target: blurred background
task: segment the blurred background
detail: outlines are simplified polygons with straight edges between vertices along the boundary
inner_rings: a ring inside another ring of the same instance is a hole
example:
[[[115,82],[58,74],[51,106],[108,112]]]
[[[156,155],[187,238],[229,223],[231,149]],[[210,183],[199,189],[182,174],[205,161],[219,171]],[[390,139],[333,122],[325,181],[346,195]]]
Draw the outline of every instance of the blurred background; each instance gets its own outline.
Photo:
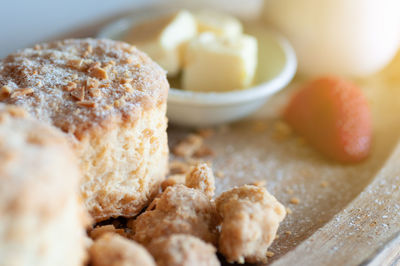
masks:
[[[55,39],[59,37],[73,36],[76,31],[81,35],[90,30],[113,19],[136,9],[149,7],[157,5],[164,6],[172,5],[191,6],[198,6],[205,5],[237,13],[249,16],[260,11],[262,0],[246,0],[244,6],[242,0],[222,0],[218,1],[206,0],[200,0],[194,1],[186,0],[115,0],[109,1],[87,0],[73,0],[65,1],[43,0],[32,1],[30,0],[8,0],[2,1],[0,21],[0,38],[1,42],[0,49],[0,57],[3,57],[17,49],[27,47],[39,42]]]

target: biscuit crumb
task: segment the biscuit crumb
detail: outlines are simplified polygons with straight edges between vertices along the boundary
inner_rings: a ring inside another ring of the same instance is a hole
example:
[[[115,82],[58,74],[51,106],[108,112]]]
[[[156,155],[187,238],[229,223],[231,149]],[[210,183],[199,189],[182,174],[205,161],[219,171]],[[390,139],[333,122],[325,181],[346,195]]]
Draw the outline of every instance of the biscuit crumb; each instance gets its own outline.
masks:
[[[192,168],[190,172],[186,175],[185,184],[187,187],[196,189],[200,190],[206,194],[210,199],[214,196],[215,188],[215,180],[214,175],[212,170],[207,164],[203,163],[197,165]]]
[[[64,90],[69,92],[75,90],[77,88],[77,84],[74,82],[70,82],[65,86],[63,88]]]
[[[91,101],[81,101],[77,102],[77,105],[83,107],[95,108],[96,107],[96,103]]]
[[[286,236],[287,235],[291,235],[293,233],[290,231],[285,231]]]
[[[112,109],[112,106],[110,105],[104,105],[103,109],[107,111],[108,110]]]
[[[275,253],[271,251],[267,251],[266,254],[266,256],[270,258],[274,256],[275,254]]]
[[[205,128],[197,130],[197,134],[203,138],[205,139],[208,138],[213,137],[211,136],[215,135],[215,130],[211,128]]]
[[[216,251],[215,247],[194,236],[182,234],[175,234],[170,236],[158,238],[151,242],[148,249],[155,259],[158,266],[182,265],[215,266],[221,265],[216,255]]]
[[[8,86],[2,86],[0,90],[0,99],[3,99],[9,97],[11,93],[11,88]]]
[[[18,89],[12,92],[11,91],[10,98],[15,98],[17,97],[26,95],[31,94],[34,92],[32,88],[25,88],[21,89]]]
[[[126,237],[126,233],[125,233],[124,229],[116,229],[114,225],[111,224],[109,225],[98,226],[91,230],[89,234],[90,237],[94,240],[95,240],[106,233],[115,233],[124,237]]]
[[[82,85],[81,87],[75,87],[75,88],[71,93],[71,94],[75,99],[79,101],[83,101],[85,97],[85,89]]]
[[[292,208],[286,207],[286,213],[289,214],[289,215],[293,213],[294,212],[290,209]]]
[[[162,182],[161,187],[163,191],[167,188],[167,187],[172,186],[179,184],[185,184],[186,175],[184,174],[172,174],[174,175],[170,175],[167,179]]]
[[[101,92],[100,90],[96,88],[97,89],[91,89],[89,92],[90,96],[96,98],[101,96]]]
[[[296,204],[296,205],[300,203],[300,201],[297,197],[293,197],[290,199],[290,203],[295,204]]]
[[[244,186],[232,189],[221,194],[216,200],[216,206],[218,212],[222,218],[221,231],[218,245],[220,253],[222,253],[229,262],[250,263],[258,263],[266,262],[266,253],[268,248],[275,238],[279,224],[284,218],[286,214],[284,206],[277,201],[264,187],[260,187],[249,185]]]
[[[114,101],[114,106],[118,108],[119,108],[123,107],[126,103],[126,101],[122,98],[120,99],[118,99]]]
[[[83,60],[81,59],[71,59],[70,61],[69,59],[67,63],[66,63],[68,66],[78,70],[81,69],[81,68],[83,64]]]
[[[99,81],[96,79],[92,78],[88,78],[86,82],[86,85],[87,89],[94,89],[99,87]]]
[[[91,76],[101,80],[106,80],[108,79],[108,75],[106,70],[100,67],[96,66],[95,67],[91,67],[89,70],[89,73]]]
[[[130,83],[129,83],[122,84],[123,87],[127,92],[132,93],[134,90],[131,84]]]
[[[193,235],[198,237],[204,241],[209,243],[216,244],[217,240],[217,227],[219,220],[214,203],[200,190],[189,188],[183,185],[178,185],[166,187],[166,189],[156,201],[152,210],[147,210],[136,218],[134,225],[134,234],[133,239],[138,242],[146,246],[153,240],[159,237],[180,233]]]
[[[203,145],[203,138],[198,135],[194,134],[189,134],[186,138],[181,141],[174,147],[173,146],[172,152],[177,156],[187,158],[192,157],[195,152]]]
[[[145,248],[133,241],[120,236],[121,235],[110,233],[106,233],[95,240],[93,244],[89,249],[90,261],[90,265],[97,266],[122,265],[131,265],[152,266],[156,265],[154,260]]]
[[[10,116],[17,118],[25,118],[29,116],[25,109],[22,108],[17,106],[11,105],[7,106],[7,109],[6,109]]]
[[[190,165],[187,163],[181,161],[175,160],[174,160],[169,163],[169,170],[171,175],[178,174],[184,174],[188,172],[190,168]]]
[[[131,78],[123,78],[120,80],[121,84],[127,84],[132,82],[134,80]]]
[[[210,156],[215,156],[215,152],[210,148],[204,145],[203,145],[200,147],[194,152],[193,156],[197,158],[209,157]]]

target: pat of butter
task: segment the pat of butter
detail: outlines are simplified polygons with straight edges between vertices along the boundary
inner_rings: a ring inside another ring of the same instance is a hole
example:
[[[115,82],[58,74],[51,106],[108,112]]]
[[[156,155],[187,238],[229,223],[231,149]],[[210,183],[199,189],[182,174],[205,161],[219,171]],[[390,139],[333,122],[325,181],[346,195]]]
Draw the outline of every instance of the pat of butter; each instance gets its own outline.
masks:
[[[134,27],[129,31],[125,38],[126,41],[134,45],[139,49],[146,53],[155,61],[163,67],[167,71],[169,76],[174,76],[178,74],[182,68],[183,58],[183,50],[188,41],[197,34],[197,25],[195,20],[191,13],[185,10],[182,10],[170,15],[145,22]]]
[[[242,25],[239,20],[229,15],[215,11],[209,10],[200,10],[202,11],[195,12],[194,16],[196,20],[199,33],[211,32],[217,35],[228,36],[234,36],[241,35],[243,31]]]
[[[186,61],[183,69],[182,84],[183,89],[197,91],[227,91],[243,89],[251,85],[253,81],[257,64],[257,39],[248,35],[242,35],[231,37],[217,36],[211,33],[203,33],[189,43],[186,52]]]

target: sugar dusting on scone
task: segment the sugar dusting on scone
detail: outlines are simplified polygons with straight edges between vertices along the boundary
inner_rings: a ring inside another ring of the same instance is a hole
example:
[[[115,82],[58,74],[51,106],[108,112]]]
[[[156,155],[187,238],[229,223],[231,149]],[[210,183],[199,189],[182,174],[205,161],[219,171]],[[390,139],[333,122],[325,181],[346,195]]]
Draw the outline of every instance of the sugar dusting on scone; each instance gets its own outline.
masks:
[[[28,113],[19,107],[0,104],[0,231],[0,265],[41,265],[45,266],[64,265],[82,265],[85,259],[85,227],[88,221],[78,198],[79,180],[81,176],[77,161],[64,135],[56,129],[29,118]]]
[[[37,45],[32,48],[25,49],[10,55],[0,62],[0,100],[6,103],[21,106],[35,117],[59,128],[69,135],[80,160],[80,164],[84,177],[81,183],[81,194],[86,206],[94,218],[98,221],[117,216],[135,216],[152,200],[166,174],[168,153],[166,129],[166,100],[169,87],[165,72],[147,56],[126,43],[109,40],[81,39],[72,39]]]

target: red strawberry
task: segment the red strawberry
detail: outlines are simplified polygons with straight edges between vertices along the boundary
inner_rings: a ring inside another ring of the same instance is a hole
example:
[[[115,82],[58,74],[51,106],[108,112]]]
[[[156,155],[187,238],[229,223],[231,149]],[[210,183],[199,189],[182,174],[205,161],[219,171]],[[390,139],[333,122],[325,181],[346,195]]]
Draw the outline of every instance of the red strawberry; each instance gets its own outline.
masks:
[[[361,90],[353,84],[337,77],[322,77],[311,82],[302,87],[298,93],[294,95],[284,112],[284,117],[287,122],[297,133],[301,135],[312,145],[319,151],[332,159],[345,163],[352,163],[361,161],[369,155],[372,135],[371,122],[371,115],[367,101]]]

